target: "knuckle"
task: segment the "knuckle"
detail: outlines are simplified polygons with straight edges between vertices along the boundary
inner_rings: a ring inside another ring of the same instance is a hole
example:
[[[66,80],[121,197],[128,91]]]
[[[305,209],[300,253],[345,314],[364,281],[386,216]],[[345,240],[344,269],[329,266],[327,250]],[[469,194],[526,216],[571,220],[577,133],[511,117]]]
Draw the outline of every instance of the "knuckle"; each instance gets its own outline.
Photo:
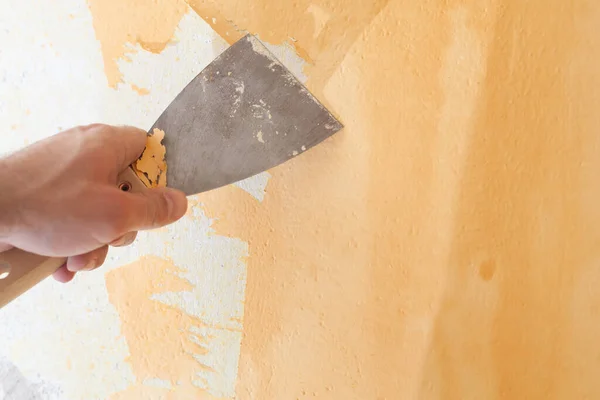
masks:
[[[101,266],[105,263],[108,252],[108,246],[105,246],[98,250],[96,268],[100,267]]]
[[[115,247],[122,247],[127,246],[131,244],[135,241],[137,235],[136,232],[130,232],[126,234],[121,236],[114,240],[110,243],[110,246]]]
[[[131,232],[127,234],[124,242],[124,246],[128,246],[130,245],[136,240],[137,236],[137,232]]]
[[[161,193],[155,194],[156,203],[156,207],[154,215],[154,219],[155,220],[151,221],[154,226],[161,225],[165,223],[168,218],[168,205],[166,197]]]
[[[166,218],[166,199],[159,193],[148,191],[143,194],[144,198],[144,211],[141,213],[143,220],[139,221],[137,225],[146,229],[161,226]]]
[[[112,128],[108,125],[100,123],[94,123],[92,124],[84,125],[79,127],[79,130],[85,133],[98,133],[109,132]]]
[[[126,240],[126,235],[121,235],[123,236],[120,236],[116,239],[110,242],[109,245],[113,247],[120,247],[124,245]]]

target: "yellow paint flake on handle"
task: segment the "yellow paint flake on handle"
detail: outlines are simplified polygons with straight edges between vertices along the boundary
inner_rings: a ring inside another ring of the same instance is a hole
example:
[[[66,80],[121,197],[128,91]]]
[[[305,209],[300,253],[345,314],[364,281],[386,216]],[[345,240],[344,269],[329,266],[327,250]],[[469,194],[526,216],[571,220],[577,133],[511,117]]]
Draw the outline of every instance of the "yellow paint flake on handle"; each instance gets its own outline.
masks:
[[[165,157],[166,153],[166,149],[162,142],[166,133],[156,127],[148,136],[146,147],[139,159],[133,164],[133,168],[136,174],[148,188],[166,187],[167,183],[167,166]]]

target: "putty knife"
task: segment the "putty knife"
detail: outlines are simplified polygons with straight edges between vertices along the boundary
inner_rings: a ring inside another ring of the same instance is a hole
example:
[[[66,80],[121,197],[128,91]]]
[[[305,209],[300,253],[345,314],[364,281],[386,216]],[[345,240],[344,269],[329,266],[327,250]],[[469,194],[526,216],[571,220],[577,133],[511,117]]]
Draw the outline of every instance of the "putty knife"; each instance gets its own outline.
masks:
[[[158,128],[166,133],[164,143],[167,150],[167,185],[181,190],[190,196],[240,181],[276,166],[304,152],[342,129],[342,125],[276,58],[255,36],[247,35],[225,51],[190,82],[162,114],[151,129]],[[63,258],[49,258],[14,249],[0,254],[0,273],[5,278],[0,280],[0,308],[55,272],[67,260]],[[116,185],[134,192],[148,190],[131,167],[121,174]]]

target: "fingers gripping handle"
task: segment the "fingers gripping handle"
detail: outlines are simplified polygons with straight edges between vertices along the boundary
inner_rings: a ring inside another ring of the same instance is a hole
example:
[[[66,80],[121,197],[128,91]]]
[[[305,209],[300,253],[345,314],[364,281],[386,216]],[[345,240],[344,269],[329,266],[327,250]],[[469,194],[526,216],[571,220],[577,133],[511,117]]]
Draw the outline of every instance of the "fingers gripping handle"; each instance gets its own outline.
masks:
[[[52,258],[29,253],[19,249],[13,249],[0,253],[0,309],[51,275],[66,262],[67,258]],[[128,168],[120,174],[118,180],[118,186],[121,190],[131,192],[141,192],[147,188],[140,180],[131,168]]]

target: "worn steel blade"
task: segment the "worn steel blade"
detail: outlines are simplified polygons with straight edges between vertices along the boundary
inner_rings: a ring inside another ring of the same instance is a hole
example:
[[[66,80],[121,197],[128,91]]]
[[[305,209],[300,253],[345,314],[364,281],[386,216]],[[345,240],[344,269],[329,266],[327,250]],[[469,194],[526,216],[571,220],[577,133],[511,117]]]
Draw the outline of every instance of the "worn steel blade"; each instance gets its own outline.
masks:
[[[226,50],[189,83],[163,113],[151,129],[158,128],[166,133],[164,141],[167,151],[167,185],[181,190],[189,196],[239,181],[274,167],[306,151],[342,129],[342,125],[255,36],[247,35]]]

